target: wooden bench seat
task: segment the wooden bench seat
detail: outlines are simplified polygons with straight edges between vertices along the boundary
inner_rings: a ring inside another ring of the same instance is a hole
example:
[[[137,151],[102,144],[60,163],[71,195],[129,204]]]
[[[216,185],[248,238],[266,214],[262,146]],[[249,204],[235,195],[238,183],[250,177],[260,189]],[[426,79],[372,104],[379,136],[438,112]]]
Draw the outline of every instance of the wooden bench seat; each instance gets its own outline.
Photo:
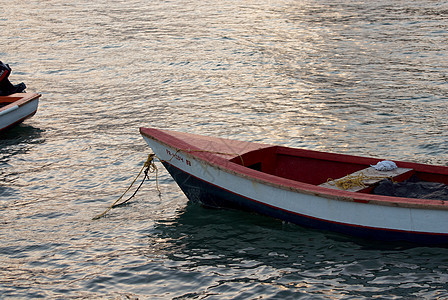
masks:
[[[319,185],[319,186],[329,188],[348,191],[355,192],[359,192],[372,186],[385,179],[390,178],[397,181],[401,181],[407,179],[414,173],[414,169],[402,168],[397,168],[393,170],[387,171],[379,171],[372,167],[369,167],[364,169],[345,176],[341,178],[335,179],[330,179],[326,182]]]

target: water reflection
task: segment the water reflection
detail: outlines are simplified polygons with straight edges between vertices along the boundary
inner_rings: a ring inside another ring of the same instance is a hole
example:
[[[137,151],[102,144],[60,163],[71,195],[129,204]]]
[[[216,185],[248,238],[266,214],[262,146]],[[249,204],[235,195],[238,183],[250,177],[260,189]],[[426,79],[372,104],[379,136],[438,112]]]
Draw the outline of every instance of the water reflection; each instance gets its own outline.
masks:
[[[24,154],[28,152],[33,145],[37,144],[41,144],[46,141],[42,137],[44,130],[28,125],[21,124],[1,133],[0,140],[0,162],[6,163],[12,155]]]
[[[7,130],[3,132],[0,136],[0,146],[6,146],[10,144],[22,143],[26,143],[31,142],[40,138],[44,130],[33,126],[22,123]]]
[[[36,144],[40,144],[45,142],[45,140],[42,136],[44,130],[29,125],[21,124],[20,125],[13,127],[6,131],[1,133],[0,140],[0,198],[7,199],[9,197],[13,197],[19,194],[18,189],[10,184],[17,176],[17,172],[12,172],[8,169],[10,160],[16,156],[24,155],[30,151]]]
[[[237,283],[250,282],[255,286],[261,284],[287,289],[287,294],[292,295],[305,288],[310,294],[355,295],[370,296],[372,290],[384,288],[385,281],[392,292],[410,295],[418,288],[422,288],[430,284],[432,292],[444,287],[444,282],[437,279],[446,271],[448,249],[417,247],[408,247],[397,244],[384,245],[366,241],[356,240],[339,235],[322,233],[252,214],[236,211],[208,209],[195,204],[189,204],[175,219],[158,221],[149,239],[151,249],[156,250],[149,255],[165,256],[175,263],[171,266],[179,271],[193,273],[201,270],[202,276],[213,275],[216,279],[216,286],[209,289],[209,293],[214,289],[229,287]],[[412,286],[405,284],[412,282]],[[448,279],[445,273],[443,277]]]
[[[397,248],[384,249],[334,236],[302,229],[258,216],[188,206],[179,215],[177,209],[184,206],[184,198],[166,174],[161,180],[166,185],[165,200],[135,202],[120,213],[113,212],[105,219],[85,227],[84,221],[102,210],[126,189],[143,163],[149,149],[138,134],[138,126],[145,126],[330,151],[439,164],[448,163],[446,48],[446,6],[436,1],[294,1],[275,0],[262,2],[213,1],[206,5],[199,1],[49,1],[4,1],[0,24],[3,28],[1,56],[15,67],[14,81],[22,81],[46,95],[39,117],[27,124],[38,124],[34,129],[22,124],[0,141],[2,220],[7,259],[28,256],[27,260],[14,260],[3,269],[8,279],[1,284],[12,294],[22,298],[79,296],[84,290],[88,298],[129,296],[119,292],[128,291],[136,298],[173,298],[177,296],[204,298],[252,298],[257,295],[280,299],[329,295],[351,295],[355,298],[384,298],[408,296],[432,298],[446,296],[446,251]],[[138,194],[144,199],[150,192],[144,189]]]

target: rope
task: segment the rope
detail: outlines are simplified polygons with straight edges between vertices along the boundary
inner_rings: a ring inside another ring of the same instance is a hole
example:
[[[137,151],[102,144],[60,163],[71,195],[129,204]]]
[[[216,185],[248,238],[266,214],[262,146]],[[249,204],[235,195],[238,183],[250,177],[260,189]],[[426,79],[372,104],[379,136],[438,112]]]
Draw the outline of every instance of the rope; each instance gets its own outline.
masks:
[[[121,196],[111,205],[102,213],[94,217],[93,220],[96,220],[102,217],[106,214],[112,209],[119,206],[123,205],[135,196],[137,192],[140,188],[145,180],[145,179],[149,179],[148,173],[156,173],[156,184],[159,194],[161,194],[161,192],[158,185],[157,174],[158,169],[154,162],[155,154],[151,153],[152,154],[149,154],[147,159],[142,168],[131,184]],[[125,200],[120,203],[118,203],[131,188],[141,174],[144,171],[144,175],[143,179],[140,184],[134,192],[129,198]]]
[[[391,179],[392,181],[392,177],[388,176],[367,176],[363,173],[362,172],[356,175],[349,175],[337,180],[331,179],[333,178],[328,178],[327,183],[334,186],[338,187],[340,189],[346,190],[351,189],[356,187],[360,187],[365,188],[366,186],[364,182],[364,181],[369,180],[374,180]]]
[[[146,179],[149,179],[148,173],[156,173],[156,186],[160,196],[161,193],[158,184],[158,171],[157,167],[154,162],[154,158],[156,158],[161,162],[168,162],[172,160],[177,154],[177,153],[181,151],[186,152],[204,152],[225,155],[236,155],[240,157],[243,167],[244,163],[242,156],[239,154],[218,152],[214,151],[202,150],[182,149],[178,149],[175,153],[171,155],[170,159],[166,160],[162,160],[153,153],[149,154],[147,159],[142,168],[138,174],[130,185],[122,195],[111,205],[102,213],[94,217],[93,220],[96,220],[101,218],[105,215],[112,209],[119,206],[123,205],[135,196],[138,191]],[[142,180],[139,185],[131,196],[127,199],[121,202],[120,202],[124,196],[131,188],[134,184],[143,171],[144,175]]]

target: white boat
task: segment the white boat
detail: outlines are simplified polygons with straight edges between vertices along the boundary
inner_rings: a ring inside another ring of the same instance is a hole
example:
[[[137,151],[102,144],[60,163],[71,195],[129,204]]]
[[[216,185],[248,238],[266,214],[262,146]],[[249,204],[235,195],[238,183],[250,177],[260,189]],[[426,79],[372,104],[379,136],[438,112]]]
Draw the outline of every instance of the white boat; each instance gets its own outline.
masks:
[[[28,118],[32,117],[36,112],[38,108],[39,99],[42,95],[35,93],[17,93],[6,96],[0,96],[0,131],[5,130],[22,122]]]
[[[448,192],[448,167],[396,161],[392,163],[395,167],[390,170],[382,170],[376,166],[385,161],[379,159],[306,150],[258,143],[253,143],[151,128],[140,128],[141,134],[190,201],[197,202],[207,206],[241,209],[251,211],[308,227],[341,233],[364,238],[388,241],[400,241],[430,245],[448,245],[448,199],[424,195],[413,198],[407,196],[381,195],[373,193],[380,184],[398,185],[406,183],[410,185],[417,176],[422,183],[441,187],[442,191]]]

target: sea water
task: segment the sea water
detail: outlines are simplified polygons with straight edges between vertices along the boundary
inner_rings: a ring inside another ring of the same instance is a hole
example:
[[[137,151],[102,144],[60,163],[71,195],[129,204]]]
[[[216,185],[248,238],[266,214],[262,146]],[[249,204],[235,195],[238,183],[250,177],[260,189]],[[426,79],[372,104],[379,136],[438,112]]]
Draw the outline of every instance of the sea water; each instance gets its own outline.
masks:
[[[164,1],[47,0],[41,1],[2,1],[0,8],[0,59],[14,69],[9,79],[14,83],[25,82],[29,91],[42,93],[38,114],[0,137],[0,298],[213,299],[411,299],[448,297],[448,249],[386,245],[308,229],[250,213],[208,209],[189,202],[159,162],[158,192],[154,173],[126,206],[111,210],[105,217],[92,221],[122,194],[139,172],[150,150],[137,131],[143,126],[326,151],[442,165],[448,165],[448,47],[448,3],[441,1],[272,0],[268,1]]]

